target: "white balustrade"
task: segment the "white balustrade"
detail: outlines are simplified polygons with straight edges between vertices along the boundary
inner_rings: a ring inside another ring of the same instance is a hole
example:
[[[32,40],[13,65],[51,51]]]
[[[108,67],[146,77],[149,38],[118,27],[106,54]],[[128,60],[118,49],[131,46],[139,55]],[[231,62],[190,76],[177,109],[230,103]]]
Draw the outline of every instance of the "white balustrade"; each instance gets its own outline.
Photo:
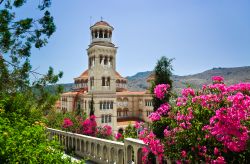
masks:
[[[62,146],[63,145],[65,150],[70,150],[75,152],[78,156],[87,158],[92,161],[101,164],[105,163],[120,164],[126,164],[132,160],[133,160],[134,164],[141,164],[142,162],[141,157],[142,159],[142,149],[145,145],[141,140],[129,138],[124,138],[124,143],[120,142],[103,139],[84,135],[63,131],[50,128],[47,128],[48,136],[50,140],[54,138],[58,140]],[[133,154],[134,151],[134,156]]]

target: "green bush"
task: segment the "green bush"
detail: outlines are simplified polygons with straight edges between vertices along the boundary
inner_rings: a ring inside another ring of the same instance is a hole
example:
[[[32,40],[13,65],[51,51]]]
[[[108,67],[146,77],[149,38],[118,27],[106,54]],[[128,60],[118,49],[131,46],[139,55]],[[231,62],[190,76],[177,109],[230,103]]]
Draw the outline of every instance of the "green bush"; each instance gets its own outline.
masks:
[[[125,129],[124,134],[124,138],[137,138],[137,130],[134,126],[129,123],[129,124]]]
[[[41,113],[32,106],[33,102],[27,100],[25,95],[21,94],[17,94],[16,96],[6,97],[0,101],[0,161],[4,163],[62,163],[71,163],[70,158],[62,158],[63,154],[62,148],[57,141],[53,140],[49,140],[46,131],[45,124],[41,120]]]

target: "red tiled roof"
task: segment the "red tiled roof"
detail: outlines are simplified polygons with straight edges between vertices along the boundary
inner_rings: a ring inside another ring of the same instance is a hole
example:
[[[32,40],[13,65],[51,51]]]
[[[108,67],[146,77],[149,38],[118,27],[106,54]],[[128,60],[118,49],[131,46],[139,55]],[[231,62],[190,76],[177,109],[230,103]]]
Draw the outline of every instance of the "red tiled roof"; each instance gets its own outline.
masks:
[[[121,79],[119,80],[123,79],[121,80],[127,80],[124,78],[116,71],[115,73],[116,75],[116,79]]]
[[[85,70],[80,76],[75,79],[88,79],[88,70]],[[115,73],[116,79],[121,79],[119,80],[123,79],[121,80],[127,80],[124,78],[116,71]]]
[[[88,70],[86,70],[79,76],[83,78],[88,78]]]

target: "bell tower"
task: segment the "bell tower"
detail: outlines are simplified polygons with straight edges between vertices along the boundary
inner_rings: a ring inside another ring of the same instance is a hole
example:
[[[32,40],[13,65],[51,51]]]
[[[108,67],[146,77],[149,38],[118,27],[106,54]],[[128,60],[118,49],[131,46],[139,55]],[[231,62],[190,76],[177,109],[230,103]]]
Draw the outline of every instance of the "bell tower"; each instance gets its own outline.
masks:
[[[115,77],[116,67],[116,54],[117,48],[112,42],[112,33],[114,28],[111,26],[106,22],[102,20],[90,27],[91,35],[91,42],[87,50],[88,60],[89,79],[88,80],[88,88],[89,93],[93,94],[96,93],[115,94],[116,90],[116,81]]]
[[[88,92],[89,96],[93,97],[94,103],[94,108],[95,114],[98,119],[96,120],[98,125],[110,125],[115,132],[117,129],[117,119],[116,96],[116,56],[117,48],[112,42],[112,33],[114,28],[106,22],[101,20],[90,27],[91,35],[91,42],[87,50],[88,60]]]

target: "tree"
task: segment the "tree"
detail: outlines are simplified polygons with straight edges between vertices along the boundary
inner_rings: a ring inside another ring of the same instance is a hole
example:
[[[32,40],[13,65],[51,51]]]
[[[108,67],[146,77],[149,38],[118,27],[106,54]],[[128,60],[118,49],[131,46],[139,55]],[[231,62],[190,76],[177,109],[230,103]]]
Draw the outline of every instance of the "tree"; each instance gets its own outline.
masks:
[[[19,8],[23,6],[26,2],[26,0],[18,0],[12,1],[6,0],[2,0],[0,3],[1,6],[4,6],[0,13],[0,61],[1,59],[0,68],[1,72],[0,76],[0,92],[3,94],[15,94],[16,92],[25,91],[30,88],[31,82],[29,78],[32,73],[37,79],[37,76],[44,77],[34,82],[34,85],[45,85],[48,83],[55,83],[62,75],[61,71],[58,76],[54,76],[52,67],[49,69],[48,74],[44,75],[34,71],[30,63],[29,59],[31,55],[31,48],[41,48],[46,45],[50,36],[54,33],[56,28],[52,17],[47,9],[50,6],[51,2],[50,0],[45,0],[41,1],[38,5],[38,9],[43,12],[43,16],[40,18],[27,18],[19,19],[15,12]]]
[[[51,4],[51,0],[43,0],[39,1],[38,8],[44,15],[40,18],[32,18],[32,14],[30,17],[20,19],[15,12],[27,2],[26,0],[0,0],[0,4],[1,8],[0,13],[0,153],[0,161],[4,163],[17,163],[21,162],[26,163],[54,163],[62,163],[67,161],[62,159],[62,151],[59,150],[59,145],[47,141],[45,128],[43,122],[43,114],[46,114],[53,107],[55,102],[58,98],[58,94],[51,95],[48,90],[44,87],[49,84],[55,84],[62,76],[62,71],[55,75],[51,66],[46,74],[39,73],[32,69],[29,59],[31,55],[31,48],[42,48],[47,44],[50,37],[55,31],[56,28],[52,17],[47,9]],[[59,94],[62,90],[61,87],[56,88]],[[35,76],[34,80],[31,80],[30,75]]]
[[[157,63],[154,69],[154,73],[155,77],[152,86],[151,91],[152,95],[154,91],[154,87],[159,84],[169,84],[170,86],[170,91],[172,88],[172,82],[171,78],[173,69],[172,64],[171,64],[174,59],[168,59],[167,57],[163,56],[157,62]],[[167,95],[165,99],[161,100],[155,97],[155,94],[153,97],[153,103],[154,111],[156,111],[163,102],[169,102],[169,97],[171,96]]]
[[[89,116],[95,115],[94,114],[94,106],[93,93],[91,98],[90,105],[90,112]]]
[[[173,69],[171,63],[174,59],[169,59],[164,56],[159,59],[154,69],[154,73],[155,77],[152,85],[151,92],[153,94],[153,98],[152,102],[154,111],[155,111],[159,108],[161,104],[168,102],[170,97],[169,92],[167,94],[164,98],[165,99],[160,99],[155,96],[154,91],[155,86],[159,84],[169,84],[170,86],[170,91],[172,88],[172,79],[171,81],[172,71]],[[167,124],[160,121],[156,121],[152,123],[152,128],[155,135],[159,138],[163,138],[164,136],[163,130],[166,128]]]

